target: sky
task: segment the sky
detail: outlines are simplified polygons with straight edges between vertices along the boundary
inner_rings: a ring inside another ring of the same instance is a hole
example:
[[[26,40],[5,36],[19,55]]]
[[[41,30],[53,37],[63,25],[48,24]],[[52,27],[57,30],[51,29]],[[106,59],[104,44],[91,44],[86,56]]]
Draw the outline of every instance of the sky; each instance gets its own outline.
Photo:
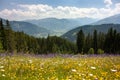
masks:
[[[86,18],[101,19],[110,16],[118,14],[120,14],[120,0],[0,0],[0,17],[5,19],[12,20],[22,20],[35,19],[39,19],[52,17],[61,19],[62,18],[83,18],[88,17]]]

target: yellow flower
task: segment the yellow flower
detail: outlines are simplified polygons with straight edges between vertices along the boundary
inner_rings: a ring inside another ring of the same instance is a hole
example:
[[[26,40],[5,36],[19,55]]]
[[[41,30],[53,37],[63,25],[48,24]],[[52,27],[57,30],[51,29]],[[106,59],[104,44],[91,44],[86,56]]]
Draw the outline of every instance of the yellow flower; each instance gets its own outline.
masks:
[[[2,69],[0,70],[3,72],[6,70]]]
[[[92,66],[91,69],[93,69],[93,70],[97,68]]]

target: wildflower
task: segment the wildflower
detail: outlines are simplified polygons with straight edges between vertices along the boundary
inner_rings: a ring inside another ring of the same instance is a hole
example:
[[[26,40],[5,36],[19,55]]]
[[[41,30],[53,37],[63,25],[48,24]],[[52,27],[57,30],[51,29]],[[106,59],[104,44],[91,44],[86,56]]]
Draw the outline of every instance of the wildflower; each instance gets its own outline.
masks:
[[[93,69],[93,70],[97,68],[92,66],[91,69]]]
[[[0,66],[0,69],[4,68],[4,66]]]
[[[86,74],[81,74],[83,76]]]
[[[0,70],[3,72],[6,70],[2,69]]]
[[[93,74],[89,74],[89,76],[93,76]]]
[[[72,69],[73,72],[76,72],[76,69]]]
[[[25,60],[21,59],[19,60],[22,62]]]
[[[81,66],[81,64],[77,64],[80,66]]]
[[[31,62],[32,64],[32,60],[28,60],[30,64]]]
[[[5,74],[2,74],[3,77],[5,77]]]
[[[95,78],[95,80],[98,80],[98,78]]]
[[[117,72],[117,70],[113,69],[110,70],[113,72]]]

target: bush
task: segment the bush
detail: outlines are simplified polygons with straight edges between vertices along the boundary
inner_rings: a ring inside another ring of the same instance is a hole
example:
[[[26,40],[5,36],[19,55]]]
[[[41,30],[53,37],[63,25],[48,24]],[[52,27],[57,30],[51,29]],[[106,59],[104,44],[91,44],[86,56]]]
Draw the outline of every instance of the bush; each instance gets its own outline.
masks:
[[[88,54],[94,54],[94,49],[92,48],[90,48],[88,52]]]
[[[104,50],[100,49],[98,49],[97,52],[99,54],[104,54]]]

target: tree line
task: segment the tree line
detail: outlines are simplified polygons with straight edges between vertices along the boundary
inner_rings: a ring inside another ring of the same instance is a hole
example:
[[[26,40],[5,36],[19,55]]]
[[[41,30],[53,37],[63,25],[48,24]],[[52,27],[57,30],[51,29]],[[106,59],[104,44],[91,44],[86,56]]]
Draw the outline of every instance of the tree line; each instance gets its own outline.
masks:
[[[90,33],[87,35],[85,35],[82,29],[78,32],[77,37],[77,42],[76,40],[77,48],[77,53],[88,54],[100,54],[104,53],[109,54],[120,54],[120,33],[118,33],[115,29],[111,28],[110,28],[107,33],[105,33],[99,32],[98,34],[97,30],[94,30],[93,34],[90,34]]]
[[[77,37],[77,39],[76,44],[66,40],[66,39],[61,38],[56,36],[49,36],[49,34],[47,38],[38,38],[31,36],[28,35],[23,32],[16,32],[12,30],[10,26],[10,22],[7,20],[3,22],[3,20],[0,20],[0,53],[5,53],[3,52],[12,53],[14,52],[19,53],[19,52],[26,53],[42,54],[53,53],[70,53],[91,54],[100,54],[104,53],[111,54],[119,54],[120,52],[120,33],[118,33],[115,29],[111,28],[109,29],[107,33],[98,32],[97,30],[94,30],[93,34],[91,34],[85,35],[82,29],[78,32]]]
[[[76,52],[76,46],[75,44],[68,41],[62,38],[55,36],[49,36],[49,34],[47,38],[36,38],[32,36],[30,36],[26,34],[23,32],[16,32],[12,30],[10,26],[10,23],[7,19],[4,23],[6,24],[3,24],[3,20],[0,20],[0,52],[3,53],[1,52],[5,53],[3,52],[11,53],[15,52],[19,53],[17,52],[30,53],[41,54],[45,53],[43,54],[52,53],[72,53]]]

